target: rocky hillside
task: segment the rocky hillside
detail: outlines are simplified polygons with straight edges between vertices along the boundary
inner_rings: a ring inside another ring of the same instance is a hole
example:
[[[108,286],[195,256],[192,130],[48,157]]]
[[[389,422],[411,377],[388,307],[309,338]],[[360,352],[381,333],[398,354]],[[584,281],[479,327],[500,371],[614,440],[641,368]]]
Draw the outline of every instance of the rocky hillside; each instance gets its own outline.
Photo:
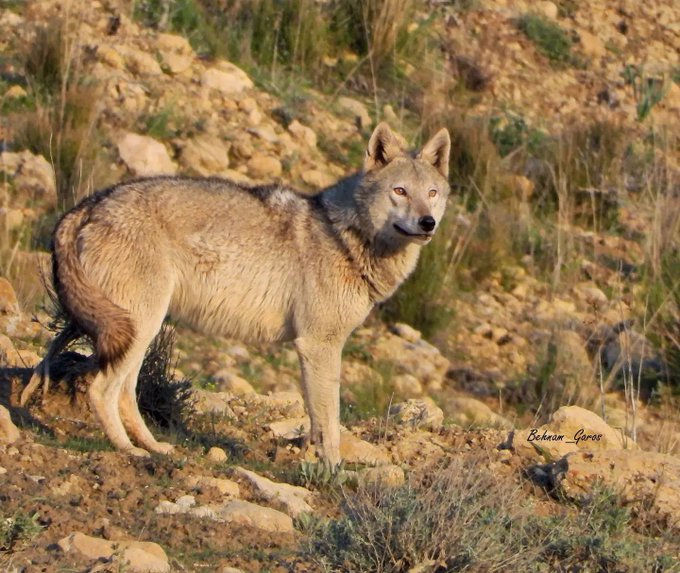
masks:
[[[247,11],[237,2],[39,2],[5,2],[0,11],[0,562],[6,571],[350,571],[430,573],[449,571],[680,571],[680,407],[680,207],[678,127],[680,119],[680,15],[673,1],[580,3],[567,1],[367,2],[365,11],[350,11],[355,4],[288,0],[268,14],[266,1]],[[320,466],[303,439],[310,428],[301,397],[297,357],[290,346],[246,346],[240,341],[204,337],[181,326],[166,330],[150,352],[140,379],[139,401],[156,434],[177,445],[173,456],[135,459],[111,450],[86,403],[81,374],[90,350],[84,340],[53,365],[54,388],[23,409],[17,398],[55,333],[45,283],[49,274],[48,237],[59,215],[79,198],[119,180],[162,173],[223,177],[248,182],[280,180],[311,194],[360,167],[367,136],[378,119],[386,119],[414,145],[443,124],[454,134],[451,182],[455,191],[444,228],[425,252],[414,278],[347,341],[342,369],[342,468]],[[367,34],[340,36],[339,15],[362,17]],[[274,52],[259,53],[254,38]]]

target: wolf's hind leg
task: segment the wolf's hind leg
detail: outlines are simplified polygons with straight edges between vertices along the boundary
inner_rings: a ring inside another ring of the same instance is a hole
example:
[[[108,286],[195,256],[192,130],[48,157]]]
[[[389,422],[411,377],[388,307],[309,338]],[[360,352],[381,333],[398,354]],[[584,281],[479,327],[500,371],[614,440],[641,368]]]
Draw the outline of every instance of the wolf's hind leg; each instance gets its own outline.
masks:
[[[300,360],[305,401],[311,420],[311,442],[320,445],[323,458],[332,465],[340,464],[340,428],[339,424],[340,408],[339,390],[340,382],[342,342],[335,343],[321,342],[311,338],[297,338],[295,344]]]
[[[137,456],[147,456],[149,451],[133,446],[126,432],[121,419],[119,408],[119,401],[121,389],[125,379],[124,373],[125,369],[121,367],[128,361],[124,360],[121,366],[114,366],[98,372],[93,381],[88,388],[88,396],[90,404],[98,418],[108,438],[116,449],[130,453]]]
[[[156,453],[165,454],[171,453],[174,448],[170,443],[157,441],[148,428],[139,410],[136,394],[136,388],[138,380],[139,372],[141,368],[144,356],[144,349],[142,349],[141,358],[138,363],[126,377],[121,390],[120,401],[120,411],[123,424],[134,441],[142,447]]]
[[[51,361],[58,355],[73,341],[78,337],[80,333],[73,323],[68,323],[65,327],[53,340],[44,358],[35,368],[28,384],[22,391],[19,402],[22,407],[26,405],[39,387],[42,386],[42,401],[45,402],[49,387],[50,382],[49,373],[49,366]]]

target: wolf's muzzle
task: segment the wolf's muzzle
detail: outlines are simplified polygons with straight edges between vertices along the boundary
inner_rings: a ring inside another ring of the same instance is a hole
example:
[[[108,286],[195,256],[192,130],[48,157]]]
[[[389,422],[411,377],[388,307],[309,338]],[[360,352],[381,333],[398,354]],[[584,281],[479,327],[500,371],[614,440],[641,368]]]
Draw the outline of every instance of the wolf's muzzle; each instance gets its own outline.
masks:
[[[432,216],[428,215],[422,217],[418,220],[418,224],[420,228],[426,232],[430,232],[436,227],[436,220]]]

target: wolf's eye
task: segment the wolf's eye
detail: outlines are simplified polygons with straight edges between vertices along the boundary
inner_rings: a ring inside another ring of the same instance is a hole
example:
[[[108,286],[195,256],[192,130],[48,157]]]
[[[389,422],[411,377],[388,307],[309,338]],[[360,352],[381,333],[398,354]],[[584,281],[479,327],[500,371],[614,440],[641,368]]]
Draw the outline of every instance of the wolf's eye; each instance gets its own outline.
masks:
[[[438,191],[435,189],[431,189],[428,193],[428,194],[430,198],[434,198],[436,195],[437,197]]]
[[[402,187],[395,187],[394,189],[393,187],[393,192],[397,195],[402,196],[406,196],[406,190]]]

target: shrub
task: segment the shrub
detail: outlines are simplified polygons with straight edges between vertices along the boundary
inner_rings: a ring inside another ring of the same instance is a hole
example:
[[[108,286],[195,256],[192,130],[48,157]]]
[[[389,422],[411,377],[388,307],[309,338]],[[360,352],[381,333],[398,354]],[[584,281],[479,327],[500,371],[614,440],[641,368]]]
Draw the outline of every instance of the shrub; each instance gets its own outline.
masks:
[[[573,65],[576,61],[574,56],[571,51],[572,42],[566,32],[557,24],[539,15],[530,13],[524,15],[517,20],[517,25],[520,31],[524,33],[526,37],[534,43],[539,52],[548,58],[552,64],[556,66],[567,65]]]
[[[11,552],[19,548],[22,544],[30,541],[41,532],[43,528],[39,523],[37,513],[30,515],[27,513],[18,513],[10,517],[6,517],[0,516],[0,552]]]
[[[159,427],[185,431],[185,423],[192,411],[192,382],[186,379],[180,380],[174,379],[172,375],[172,351],[174,346],[175,336],[174,329],[166,323],[148,349],[139,375],[137,387],[137,395],[140,411],[146,418]]]

